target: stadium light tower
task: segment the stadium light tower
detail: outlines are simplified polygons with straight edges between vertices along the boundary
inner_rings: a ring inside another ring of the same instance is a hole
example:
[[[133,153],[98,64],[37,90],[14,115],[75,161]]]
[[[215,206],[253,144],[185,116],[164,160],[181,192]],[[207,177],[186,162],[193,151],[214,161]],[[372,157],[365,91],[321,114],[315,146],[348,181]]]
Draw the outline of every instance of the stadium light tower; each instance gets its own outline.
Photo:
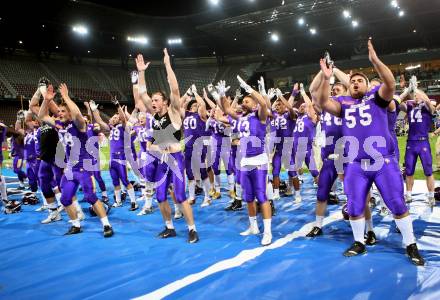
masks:
[[[180,38],[172,38],[168,39],[168,44],[171,45],[181,45],[182,43],[182,39]]]
[[[83,36],[88,34],[88,28],[82,25],[76,25],[72,27],[72,30],[76,33]]]
[[[279,35],[275,33],[272,33],[271,36],[271,40],[274,42],[278,42],[279,40]]]
[[[209,0],[209,2],[213,5],[218,5],[220,1],[221,0]]]

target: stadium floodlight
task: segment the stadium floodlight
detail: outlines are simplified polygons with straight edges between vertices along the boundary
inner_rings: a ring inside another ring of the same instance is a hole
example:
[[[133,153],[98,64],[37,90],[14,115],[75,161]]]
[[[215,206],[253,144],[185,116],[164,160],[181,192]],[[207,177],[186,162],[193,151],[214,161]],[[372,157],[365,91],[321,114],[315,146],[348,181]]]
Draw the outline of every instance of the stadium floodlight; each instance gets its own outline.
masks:
[[[318,31],[314,28],[310,28],[310,30],[309,30],[312,35],[315,35],[317,32]]]
[[[213,5],[218,5],[220,1],[218,0],[209,0],[209,2]]]
[[[305,22],[304,17],[303,19],[302,17],[298,19],[298,24],[301,26],[305,24]]]
[[[77,26],[73,26],[72,29],[75,32],[80,35],[86,35],[88,34],[88,30],[87,27],[86,27],[82,25],[75,25]]]
[[[392,0],[394,1],[391,1],[391,5],[392,7],[397,8],[398,6],[398,2],[396,0]]]
[[[352,27],[354,27],[354,28],[358,27],[359,24],[357,20],[353,20],[352,23]]]
[[[275,33],[272,33],[271,36],[271,40],[274,42],[278,42],[279,40],[279,35]]]
[[[168,44],[171,45],[177,45],[182,44],[182,39],[180,38],[170,38],[172,39],[168,39]]]
[[[344,18],[350,18],[351,16],[349,11],[348,10],[344,10],[343,13]]]
[[[19,40],[18,42],[19,44],[23,44],[23,41]]]
[[[405,14],[406,13],[402,10],[400,10],[398,15],[400,16],[398,17],[403,17]]]
[[[127,39],[127,41],[140,44],[144,45],[148,44],[149,41],[148,40],[145,36],[138,36],[132,37],[134,36],[128,36]]]

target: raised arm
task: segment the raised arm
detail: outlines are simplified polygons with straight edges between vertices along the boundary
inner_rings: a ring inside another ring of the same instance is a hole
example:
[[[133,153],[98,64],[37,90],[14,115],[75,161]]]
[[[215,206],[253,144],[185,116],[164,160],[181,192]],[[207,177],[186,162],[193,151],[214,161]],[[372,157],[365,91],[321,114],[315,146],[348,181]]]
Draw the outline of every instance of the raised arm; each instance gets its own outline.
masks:
[[[435,113],[435,107],[431,102],[431,101],[427,95],[422,90],[418,89],[415,90],[415,95],[416,97],[421,99],[425,104],[426,107],[432,115],[433,114]]]
[[[69,110],[72,117],[73,121],[76,126],[80,131],[85,132],[87,128],[86,127],[86,123],[78,107],[71,99],[68,94],[68,89],[66,85],[67,84],[62,83],[59,88],[61,95]]]
[[[180,95],[179,86],[175,74],[171,65],[170,57],[169,56],[166,48],[163,50],[164,54],[164,64],[166,69],[169,86],[171,94],[170,95],[170,107],[177,111],[181,110],[180,109]]]
[[[313,123],[315,123],[318,121],[316,112],[315,111],[312,101],[308,96],[305,91],[301,83],[300,88],[300,90],[302,98],[303,98],[305,103],[306,103],[306,108],[308,117],[312,120]]]
[[[216,102],[216,103],[210,100],[204,88],[204,98],[210,107],[210,108],[214,108],[218,105],[221,107],[222,104],[220,100],[220,96],[217,91],[213,85],[214,84],[209,84],[207,87],[209,92]]]
[[[127,122],[127,118],[124,111],[123,110],[116,97],[116,95],[111,101],[115,106],[117,108],[117,112],[118,112],[121,123],[125,126]]]
[[[374,49],[372,42],[370,37],[368,42],[369,58],[370,61],[373,65],[376,71],[383,82],[378,92],[381,98],[387,101],[391,101],[393,98],[395,90],[395,84],[396,84],[394,76],[390,69],[379,59]]]
[[[153,112],[152,105],[152,101],[150,97],[147,92],[145,77],[145,72],[148,67],[150,64],[150,62],[145,63],[143,57],[140,53],[136,58],[135,60],[138,72],[137,76],[138,82],[138,92],[139,98],[143,103],[146,109],[151,113]],[[132,74],[132,82],[134,81],[134,77],[133,79],[134,74]],[[132,91],[135,91],[134,87]]]
[[[94,117],[93,119],[93,115],[91,111],[89,102],[85,101],[87,102],[84,102],[84,106],[85,106],[87,111],[87,115],[89,116],[90,123],[93,123]],[[91,99],[90,101],[92,101]]]
[[[350,85],[350,75],[346,73],[335,67],[333,69],[333,73],[335,77],[339,80],[339,82],[343,85],[348,89]]]
[[[55,126],[55,122],[53,118],[49,116],[49,108],[50,102],[52,102],[55,96],[55,93],[52,85],[49,85],[46,90],[43,94],[44,99],[40,108],[38,112],[38,117],[41,121],[54,127]]]
[[[331,66],[327,67],[324,59],[320,59],[320,65],[323,77],[321,84],[316,92],[316,98],[317,102],[322,109],[338,117],[342,116],[341,115],[341,104],[329,97],[330,93],[330,78],[332,74]]]
[[[259,107],[259,111],[258,112],[259,118],[262,123],[265,123],[268,117],[268,109],[266,100],[265,100],[261,94],[257,92],[250,86],[238,75],[237,74],[237,79],[240,83],[240,86],[258,103]]]
[[[293,108],[295,104],[296,103],[294,99],[295,99],[295,98],[299,93],[298,87],[298,83],[295,83],[293,87],[292,91],[288,100],[289,103]]]
[[[279,100],[285,105],[289,112],[290,117],[293,121],[294,118],[295,120],[297,116],[295,111],[291,105],[285,98],[282,93],[279,89],[276,89],[276,94]]]
[[[206,106],[203,99],[202,98],[197,92],[195,85],[193,85],[192,88],[192,92],[194,95],[198,105],[198,113],[201,119],[205,122],[207,121],[207,113]]]
[[[99,125],[103,131],[107,132],[110,131],[110,128],[108,124],[102,120],[98,108],[98,106],[92,99],[89,103],[93,116],[95,120]]]

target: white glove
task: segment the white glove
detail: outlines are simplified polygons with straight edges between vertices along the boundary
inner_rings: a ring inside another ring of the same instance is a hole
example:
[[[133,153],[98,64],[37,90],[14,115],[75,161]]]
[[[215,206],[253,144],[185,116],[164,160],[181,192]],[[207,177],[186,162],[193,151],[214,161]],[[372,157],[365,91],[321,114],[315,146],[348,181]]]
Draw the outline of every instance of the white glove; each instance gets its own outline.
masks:
[[[275,91],[277,98],[282,98],[280,97],[284,95],[283,94],[279,88],[278,87]]]
[[[300,92],[301,94],[305,94],[305,90],[304,89],[303,83],[300,83]]]
[[[192,83],[191,87],[191,91],[193,95],[196,95],[197,93],[197,89],[194,83],[193,85]]]
[[[250,94],[254,91],[251,86],[250,86],[238,75],[237,74],[237,79],[239,82],[241,87],[249,94]]]
[[[415,92],[418,86],[417,83],[417,79],[415,75],[413,75],[410,79],[409,88],[410,92],[416,93]]]
[[[90,108],[92,112],[96,111],[98,109],[98,105],[92,100],[90,100],[89,103]]]
[[[226,92],[230,89],[230,86],[226,87],[226,82],[224,80],[220,80],[216,86],[216,88],[221,98],[226,96]]]
[[[240,98],[244,95],[241,94],[241,90],[240,89],[236,89],[235,96],[235,98]]]
[[[208,91],[214,99],[214,100],[218,102],[219,100],[220,102],[220,96],[219,94],[212,84],[207,85]]]
[[[267,94],[265,88],[265,84],[264,79],[261,75],[260,80],[256,81],[258,82],[259,93],[264,96],[268,95]]]
[[[277,93],[275,89],[274,88],[270,88],[268,91],[267,96],[270,101],[275,95],[277,95]]]
[[[131,74],[131,80],[133,85],[134,85],[138,84],[138,71],[132,71]]]

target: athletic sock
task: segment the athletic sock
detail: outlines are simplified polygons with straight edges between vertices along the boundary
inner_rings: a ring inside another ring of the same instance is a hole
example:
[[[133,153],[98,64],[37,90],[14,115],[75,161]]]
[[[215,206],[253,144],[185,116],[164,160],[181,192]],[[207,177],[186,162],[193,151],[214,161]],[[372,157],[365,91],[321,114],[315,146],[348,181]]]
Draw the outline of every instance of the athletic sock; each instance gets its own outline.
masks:
[[[267,233],[271,234],[271,218],[267,219],[263,219],[264,231],[265,235]]]
[[[72,226],[77,227],[81,227],[80,221],[77,217],[77,219],[71,221],[72,225]]]
[[[413,231],[413,227],[412,220],[410,216],[406,216],[406,217],[399,219],[395,219],[396,224],[400,231],[402,235],[403,241],[406,247],[407,246],[411,244],[415,243],[415,237]]]
[[[354,220],[350,220],[350,223],[352,228],[354,239],[354,240],[363,244],[365,244],[364,238],[365,224],[365,218],[360,218],[362,219]]]
[[[189,182],[188,180],[188,187],[189,199],[193,200],[194,198],[195,200],[195,196],[196,182],[194,180],[190,180]]]
[[[228,190],[231,191],[234,189],[235,179],[234,175],[232,174],[227,176],[228,184]]]
[[[120,189],[118,190],[115,189],[114,191],[115,199],[117,203],[121,203],[121,191]]]
[[[216,191],[220,191],[221,183],[221,179],[220,175],[215,175],[215,181],[214,179],[215,185],[215,189]]]
[[[258,228],[257,217],[255,216],[251,217],[250,215],[249,220],[251,229],[252,228]]]
[[[203,180],[203,189],[205,197],[209,197],[209,193],[211,184],[210,183],[209,178],[207,178]]]
[[[60,200],[61,200],[61,194],[62,193],[58,192],[56,193],[55,194],[55,198],[57,202],[58,206],[62,206],[62,204]]]
[[[0,193],[3,201],[7,201],[7,191],[5,178],[6,177],[2,176],[0,178]]]
[[[323,224],[324,216],[320,216],[316,215],[316,219],[315,226],[321,228],[322,228]]]
[[[77,200],[73,201],[73,202],[77,211],[78,212],[82,212],[82,208]]]
[[[169,229],[174,229],[173,222],[172,220],[168,220],[170,221],[165,221],[166,227]]]
[[[129,189],[127,189],[127,192],[130,199],[131,204],[132,203],[136,203],[135,192],[133,187]]]
[[[242,189],[241,185],[237,183],[235,187],[236,189],[236,199],[238,200],[242,200]]]
[[[189,231],[193,230],[196,231],[196,227],[194,223],[193,225],[188,225],[188,229]]]
[[[274,196],[273,188],[271,183],[267,183],[266,194],[268,200],[273,200]]]
[[[366,229],[367,233],[369,231],[374,231],[373,228],[373,223],[372,218],[368,219],[365,220],[366,224]]]
[[[102,218],[100,218],[101,224],[102,222],[103,227],[106,226],[111,226],[108,220],[108,217],[106,216]]]
[[[101,191],[102,196],[104,197],[108,197],[107,191],[105,190],[103,191]]]

